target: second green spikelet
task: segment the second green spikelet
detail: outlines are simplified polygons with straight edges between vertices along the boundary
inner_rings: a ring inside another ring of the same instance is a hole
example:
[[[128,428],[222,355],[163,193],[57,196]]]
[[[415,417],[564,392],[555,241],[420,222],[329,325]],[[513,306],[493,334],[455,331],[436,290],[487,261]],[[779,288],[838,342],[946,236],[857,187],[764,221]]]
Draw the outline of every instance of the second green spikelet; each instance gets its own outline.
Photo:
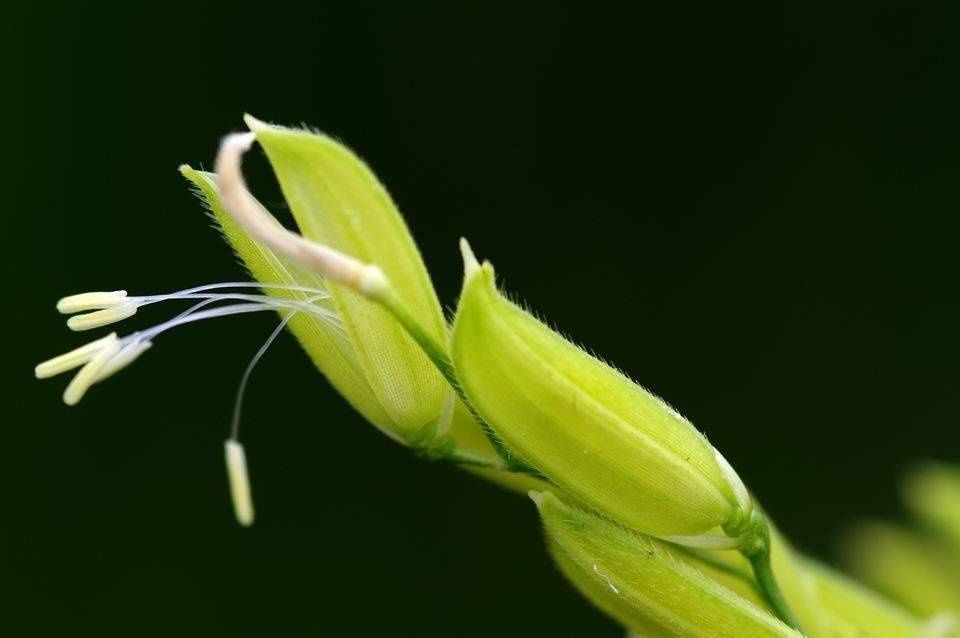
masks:
[[[748,521],[753,506],[735,475],[700,432],[668,405],[607,364],[586,353],[498,293],[491,264],[478,265],[466,246],[467,273],[453,329],[452,354],[457,376],[468,399],[504,444],[564,490],[621,523],[644,533],[663,538],[704,535],[717,528],[726,528],[734,537]]]

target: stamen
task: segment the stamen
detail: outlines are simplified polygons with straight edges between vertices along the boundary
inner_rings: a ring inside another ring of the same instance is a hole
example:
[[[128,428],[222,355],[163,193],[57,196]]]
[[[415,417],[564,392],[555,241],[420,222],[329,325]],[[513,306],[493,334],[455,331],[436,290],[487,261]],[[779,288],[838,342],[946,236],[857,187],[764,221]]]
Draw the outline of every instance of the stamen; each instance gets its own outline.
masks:
[[[145,330],[135,332],[121,339],[115,333],[37,365],[35,371],[36,378],[46,378],[83,366],[64,393],[64,401],[69,405],[76,404],[93,385],[111,376],[129,365],[150,348],[154,337],[179,326],[212,318],[263,311],[286,311],[285,318],[262,349],[266,349],[296,313],[303,313],[323,321],[332,329],[344,332],[336,311],[313,304],[319,300],[329,298],[329,293],[322,288],[280,284],[261,284],[253,282],[232,282],[195,287],[171,294],[129,298],[123,290],[112,293],[85,293],[65,298],[59,306],[66,311],[91,308],[95,305],[104,305],[111,299],[114,305],[71,317],[67,325],[75,330],[86,330],[124,319],[134,314],[140,306],[167,300],[199,300],[191,307],[170,319]],[[245,294],[233,292],[209,292],[221,288],[270,288],[314,294],[309,296],[299,295],[295,298],[276,297],[260,294]],[[202,309],[226,301],[240,302]]]
[[[275,219],[252,197],[247,188],[241,170],[241,160],[244,153],[249,150],[255,139],[255,133],[248,133],[227,135],[222,141],[215,165],[220,196],[225,208],[245,232],[255,240],[274,251],[337,283],[375,299],[388,294],[392,289],[386,276],[378,266],[361,262],[330,247],[310,241],[301,236],[286,229]]]
[[[56,307],[59,312],[63,314],[73,314],[79,312],[90,310],[97,310],[110,307],[124,302],[128,293],[123,290],[109,292],[91,292],[78,294],[65,297],[59,300]]]
[[[226,451],[228,471],[235,514],[240,525],[249,526],[253,521],[253,508],[250,494],[249,481],[243,449],[238,440],[240,419],[243,400],[248,383],[253,370],[266,352],[296,313],[296,311],[290,311],[272,332],[254,355],[248,364],[241,379],[235,402],[231,425],[231,436],[226,443]],[[305,301],[310,302],[320,297],[311,297]],[[240,460],[232,458],[236,455]]]
[[[131,364],[144,352],[152,346],[152,342],[143,340],[134,340],[124,346],[112,357],[106,362],[100,370],[95,380],[98,383],[110,377]]]
[[[235,516],[240,525],[248,528],[254,521],[254,510],[245,453],[242,444],[233,439],[227,439],[224,444],[226,465],[230,490]]]
[[[49,378],[78,367],[90,361],[104,346],[108,341],[117,339],[116,332],[68,352],[38,364],[35,368],[35,375],[37,379]]]
[[[98,352],[86,363],[68,385],[63,396],[64,402],[71,407],[80,401],[87,391],[97,380],[99,374],[108,360],[119,352],[121,347],[115,335],[109,335]]]
[[[315,316],[335,317],[336,313],[332,310],[321,306],[312,305],[312,301],[328,298],[327,294],[311,297],[309,301],[305,299],[275,297],[267,295],[232,293],[202,293],[198,294],[188,293],[175,293],[168,295],[150,297],[145,303],[139,298],[131,298],[141,305],[146,305],[162,301],[189,300],[203,299],[212,301],[247,301],[259,303],[269,307],[264,309],[280,310],[286,308],[304,311]]]
[[[121,321],[130,317],[136,314],[139,304],[133,301],[125,301],[127,302],[71,317],[67,320],[67,324],[70,329],[76,331],[84,331],[100,327]]]
[[[234,304],[202,311],[186,313],[137,334],[143,339],[151,339],[160,334],[181,325],[218,317],[267,311],[276,311],[277,307],[261,303],[246,303],[242,304]],[[213,303],[213,299],[207,303]]]
[[[250,282],[224,282],[197,286],[177,291],[168,294],[133,297],[141,306],[173,299],[196,298],[198,293],[204,293],[214,290],[237,288],[256,288],[265,290],[275,290],[289,292],[298,292],[309,293],[314,300],[326,299],[330,297],[329,293],[324,287],[289,284]]]

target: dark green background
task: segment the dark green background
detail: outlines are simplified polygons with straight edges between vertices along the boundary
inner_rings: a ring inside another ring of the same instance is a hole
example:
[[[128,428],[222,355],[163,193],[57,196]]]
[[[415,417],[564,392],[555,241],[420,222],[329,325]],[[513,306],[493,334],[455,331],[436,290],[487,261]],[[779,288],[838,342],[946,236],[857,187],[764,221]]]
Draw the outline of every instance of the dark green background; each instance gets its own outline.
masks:
[[[883,2],[816,10],[807,3],[640,3],[627,12],[591,3],[576,9],[488,2],[448,4],[273,1],[254,4],[83,3],[6,6],[1,24],[4,336],[0,465],[0,636],[618,636],[620,632],[560,581],[543,550],[532,505],[450,468],[422,463],[363,423],[324,382],[288,336],[264,360],[249,392],[244,429],[260,519],[252,530],[239,530],[230,513],[221,456],[233,392],[245,362],[274,323],[265,316],[212,322],[163,337],[142,360],[70,410],[59,402],[65,380],[33,381],[34,363],[84,342],[65,329],[52,304],[67,292],[121,288],[144,294],[239,277],[241,272],[175,171],[181,161],[210,167],[219,136],[240,127],[244,110],[280,123],[308,123],[343,138],[371,163],[403,209],[445,303],[453,304],[461,275],[455,240],[462,234],[498,266],[506,287],[561,328],[666,397],[710,436],[801,548],[829,558],[837,529],[863,515],[897,515],[895,477],[913,458],[960,458],[956,413],[960,312],[957,300],[959,4]],[[276,205],[278,192],[261,155],[248,162],[257,193]]]

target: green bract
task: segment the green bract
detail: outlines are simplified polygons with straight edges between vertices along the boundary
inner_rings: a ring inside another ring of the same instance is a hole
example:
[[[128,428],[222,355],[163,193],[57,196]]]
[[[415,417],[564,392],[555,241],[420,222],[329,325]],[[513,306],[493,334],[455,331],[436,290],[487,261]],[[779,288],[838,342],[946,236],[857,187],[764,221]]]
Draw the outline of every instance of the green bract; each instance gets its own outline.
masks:
[[[550,492],[533,495],[539,508],[550,550],[559,568],[583,594],[602,610],[645,638],[727,638],[800,637],[799,633],[785,625],[771,614],[708,577],[667,544],[626,529],[615,523],[562,501]]]
[[[388,276],[418,322],[437,340],[445,341],[447,329],[441,307],[415,243],[390,196],[367,166],[351,151],[327,136],[306,131],[271,126],[248,117],[247,122],[267,155],[302,235],[363,261],[374,262]],[[406,437],[414,437],[437,422],[446,404],[452,402],[451,389],[421,350],[387,311],[352,291],[329,282],[327,286],[355,353],[355,358],[382,410],[386,412],[394,429]]]
[[[886,523],[864,523],[851,532],[848,542],[848,561],[853,571],[867,583],[919,614],[929,616],[947,612],[960,616],[960,555],[932,538]]]
[[[563,572],[596,605],[643,637],[764,638],[956,638],[960,596],[960,471],[929,464],[913,474],[904,492],[909,506],[925,528],[923,535],[888,526],[862,526],[849,556],[854,569],[903,608],[802,556],[772,526],[729,464],[685,418],[620,372],[577,347],[497,292],[492,265],[479,265],[464,241],[465,280],[452,331],[447,323],[418,250],[393,201],[369,169],[350,150],[325,135],[269,125],[247,117],[251,132],[229,134],[221,142],[213,174],[180,168],[206,202],[226,238],[256,281],[212,282],[161,294],[130,294],[125,290],[96,290],[65,296],[56,305],[72,331],[92,330],[131,319],[141,307],[172,303],[187,305],[164,321],[122,334],[112,333],[36,365],[35,376],[45,379],[76,370],[62,397],[73,406],[93,387],[139,359],[160,337],[193,323],[252,313],[279,314],[279,322],[254,354],[241,377],[224,455],[236,518],[244,527],[254,523],[253,493],[239,429],[244,392],[255,365],[285,328],[291,329],[329,382],[374,426],[426,457],[460,465],[516,490],[534,489],[552,555]],[[257,141],[265,149],[301,234],[284,227],[248,192],[241,159]]]
[[[302,313],[293,316],[288,325],[317,367],[331,383],[368,421],[387,433],[394,433],[395,427],[389,414],[374,394],[359,363],[352,344],[343,330],[307,314]],[[183,165],[179,170],[196,188],[229,243],[254,278],[259,282],[298,285],[311,288],[326,288],[322,277],[304,270],[296,264],[251,240],[237,225],[224,209],[219,197],[215,174],[195,170]],[[304,291],[276,289],[266,289],[267,294],[282,298],[307,299],[311,293]]]
[[[828,619],[830,632],[827,636],[839,638],[946,638],[957,636],[953,631],[929,631],[926,623],[882,597],[832,570],[812,561],[806,561],[805,570],[816,584],[824,616]]]
[[[916,469],[906,477],[903,490],[904,499],[908,507],[920,522],[940,534],[960,551],[960,468],[934,463],[926,463]]]
[[[559,486],[610,517],[643,533],[662,537],[705,534],[722,525],[734,529],[747,519],[749,502],[741,502],[713,447],[692,425],[669,406],[613,368],[585,352],[503,297],[495,288],[493,267],[488,264],[478,267],[467,254],[468,270],[454,324],[452,356],[458,379],[471,404],[506,446]]]

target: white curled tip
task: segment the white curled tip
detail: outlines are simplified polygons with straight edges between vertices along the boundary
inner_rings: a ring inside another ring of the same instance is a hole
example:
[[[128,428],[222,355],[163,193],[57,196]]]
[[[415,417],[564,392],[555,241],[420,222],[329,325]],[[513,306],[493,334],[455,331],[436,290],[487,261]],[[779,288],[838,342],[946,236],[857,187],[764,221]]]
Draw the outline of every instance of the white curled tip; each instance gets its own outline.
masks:
[[[715,457],[719,467],[731,488],[739,506],[744,515],[748,517],[752,513],[753,507],[753,501],[746,487],[736,472],[719,451],[714,448]]]
[[[469,279],[476,273],[480,271],[480,265],[466,238],[461,237],[459,241],[459,246],[464,264],[464,275],[465,279]]]
[[[364,264],[359,279],[357,288],[363,295],[374,298],[382,294],[388,290],[390,286],[389,280],[380,268],[373,264]]]
[[[256,241],[276,252],[333,281],[372,298],[377,298],[388,293],[390,285],[386,275],[376,265],[366,264],[325,245],[312,242],[280,225],[249,193],[241,170],[242,156],[249,149],[256,138],[253,132],[227,135],[222,141],[215,165],[218,186],[224,207],[241,228]]]
[[[66,353],[50,359],[37,365],[35,369],[35,376],[39,379],[49,378],[78,367],[88,362],[111,340],[115,341],[117,337],[116,333],[111,334]]]
[[[98,379],[100,373],[106,362],[120,351],[121,347],[116,335],[110,335],[92,358],[78,372],[68,385],[63,395],[63,400],[66,405],[72,406],[78,403],[89,389]]]
[[[86,331],[115,323],[126,319],[136,314],[139,304],[131,301],[127,301],[120,304],[73,316],[67,320],[67,327],[74,331]]]
[[[127,297],[127,292],[123,290],[107,292],[91,292],[78,294],[65,297],[59,300],[56,307],[61,314],[71,314],[91,310],[98,310],[115,306],[125,302]]]
[[[143,353],[152,346],[152,342],[148,341],[133,341],[123,347],[102,366],[95,380],[98,383],[112,376],[135,361]]]
[[[247,467],[245,452],[242,444],[234,439],[227,439],[224,444],[226,465],[231,495],[235,516],[240,525],[248,527],[254,523],[254,514],[249,477]]]

